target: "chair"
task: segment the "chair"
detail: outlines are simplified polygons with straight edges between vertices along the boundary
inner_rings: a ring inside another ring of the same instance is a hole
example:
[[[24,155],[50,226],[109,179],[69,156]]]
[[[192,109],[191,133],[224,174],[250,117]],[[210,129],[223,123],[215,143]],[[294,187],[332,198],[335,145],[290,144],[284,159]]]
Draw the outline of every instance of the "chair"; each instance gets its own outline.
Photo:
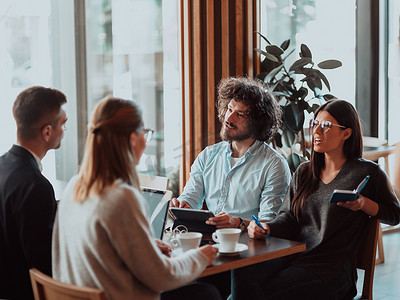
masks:
[[[363,136],[363,143],[364,149],[363,158],[373,161],[378,161],[380,157],[384,158],[384,168],[385,172],[389,175],[389,158],[388,158],[390,154],[394,153],[394,147],[389,146],[387,141],[374,137]]]
[[[366,230],[366,235],[364,240],[360,248],[360,252],[356,263],[356,267],[365,271],[364,274],[362,296],[354,299],[367,299],[372,300],[373,294],[373,282],[375,266],[376,254],[378,238],[378,234],[381,229],[380,222],[378,218],[370,218],[367,225]]]
[[[389,169],[389,157],[394,151],[394,146],[389,146],[387,141],[374,137],[363,136],[363,141],[364,149],[363,158],[373,161],[378,162],[379,158],[384,158],[384,168],[385,172],[389,175],[390,174]],[[388,232],[385,226],[385,229],[380,228],[378,235],[378,254],[376,264],[384,263],[384,251],[383,247],[382,234]]]
[[[35,300],[55,300],[53,299],[62,300],[106,300],[104,292],[96,288],[80,287],[69,284],[63,283],[54,279],[34,268],[29,270]]]
[[[168,190],[169,180],[169,178],[165,177],[149,175],[140,173],[138,173],[139,181],[141,187],[144,188],[151,188],[163,190]]]

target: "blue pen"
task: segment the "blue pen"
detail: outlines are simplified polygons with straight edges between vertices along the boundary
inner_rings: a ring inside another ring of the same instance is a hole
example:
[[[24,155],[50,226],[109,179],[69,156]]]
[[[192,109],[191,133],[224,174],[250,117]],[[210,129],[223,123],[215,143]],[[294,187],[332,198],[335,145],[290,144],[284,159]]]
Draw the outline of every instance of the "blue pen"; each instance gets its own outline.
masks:
[[[268,239],[271,239],[271,237],[270,237],[265,229],[261,224],[258,218],[254,215],[252,215],[252,217],[255,222],[258,226],[264,230],[265,230],[265,234]]]

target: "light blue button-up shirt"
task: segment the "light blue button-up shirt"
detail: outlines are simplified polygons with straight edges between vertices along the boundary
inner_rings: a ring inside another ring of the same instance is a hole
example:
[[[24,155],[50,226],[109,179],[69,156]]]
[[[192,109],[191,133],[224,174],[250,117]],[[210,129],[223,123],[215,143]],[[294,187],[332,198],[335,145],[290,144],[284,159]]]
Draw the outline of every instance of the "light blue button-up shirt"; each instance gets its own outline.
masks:
[[[209,210],[215,214],[225,212],[235,217],[239,217],[250,220],[252,214],[257,215],[259,219],[270,220],[276,216],[284,198],[291,179],[291,173],[287,163],[284,158],[266,143],[261,141],[255,141],[232,169],[231,162],[232,151],[229,142],[223,141],[204,149],[198,156],[192,166],[190,176],[182,194],[178,199],[185,200],[192,208],[201,209],[204,199]]]

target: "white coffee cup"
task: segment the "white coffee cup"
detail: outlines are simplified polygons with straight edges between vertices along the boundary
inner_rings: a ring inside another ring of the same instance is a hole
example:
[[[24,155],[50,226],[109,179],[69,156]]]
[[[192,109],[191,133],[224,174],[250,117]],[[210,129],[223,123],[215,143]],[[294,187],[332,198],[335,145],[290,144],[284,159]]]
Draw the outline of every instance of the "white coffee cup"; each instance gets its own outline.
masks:
[[[179,247],[181,248],[183,252],[185,252],[191,249],[194,249],[199,247],[202,236],[202,233],[196,232],[184,232],[186,233],[181,233],[177,234],[175,238],[171,239],[170,242],[173,247]]]
[[[219,243],[219,251],[224,252],[234,252],[241,232],[241,230],[237,228],[225,228],[223,229],[219,229],[215,231],[212,235],[212,239],[217,243]]]

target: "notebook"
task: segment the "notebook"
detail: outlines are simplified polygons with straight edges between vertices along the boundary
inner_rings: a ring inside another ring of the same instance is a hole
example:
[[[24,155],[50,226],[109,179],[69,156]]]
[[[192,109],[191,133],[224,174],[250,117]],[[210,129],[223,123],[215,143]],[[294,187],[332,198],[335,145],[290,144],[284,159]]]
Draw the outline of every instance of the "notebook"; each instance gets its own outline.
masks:
[[[354,190],[337,190],[335,189],[332,194],[330,199],[330,203],[336,203],[341,202],[352,201],[356,200],[358,196],[363,189],[367,183],[370,177],[368,174],[360,183],[356,189]]]
[[[146,187],[142,187],[142,194],[146,200],[148,204],[150,215],[150,225],[152,228],[155,237],[162,240],[164,231],[165,224],[167,219],[169,204],[169,202],[172,197],[172,192],[168,190],[163,190],[151,189]]]

